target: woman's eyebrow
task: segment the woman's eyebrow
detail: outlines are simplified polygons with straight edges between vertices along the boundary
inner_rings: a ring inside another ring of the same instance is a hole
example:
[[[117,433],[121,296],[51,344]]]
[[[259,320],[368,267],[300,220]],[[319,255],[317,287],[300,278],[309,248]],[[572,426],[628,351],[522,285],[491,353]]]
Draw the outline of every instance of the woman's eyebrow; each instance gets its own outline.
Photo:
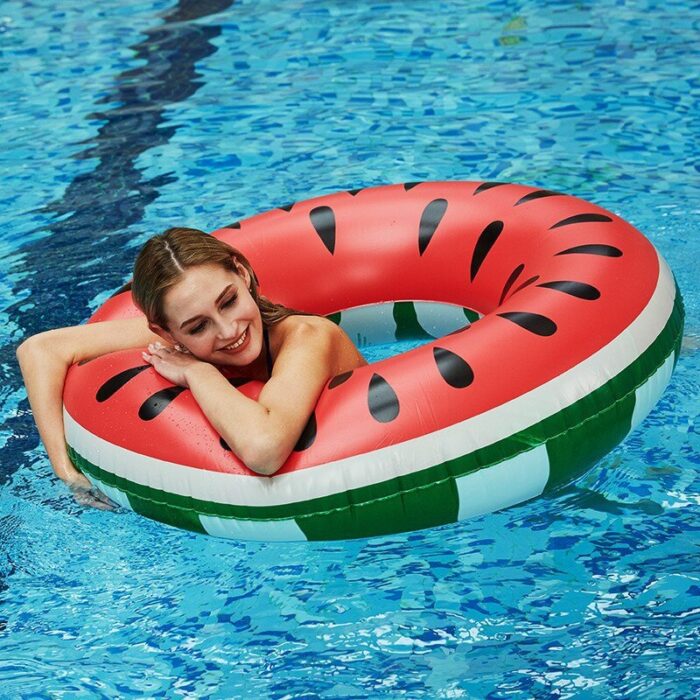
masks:
[[[232,282],[231,284],[227,285],[220,294],[214,302],[218,305],[223,298],[227,293],[232,286],[234,286]],[[199,319],[203,315],[199,314],[184,321],[180,324],[180,329],[184,328],[188,324],[194,321]]]

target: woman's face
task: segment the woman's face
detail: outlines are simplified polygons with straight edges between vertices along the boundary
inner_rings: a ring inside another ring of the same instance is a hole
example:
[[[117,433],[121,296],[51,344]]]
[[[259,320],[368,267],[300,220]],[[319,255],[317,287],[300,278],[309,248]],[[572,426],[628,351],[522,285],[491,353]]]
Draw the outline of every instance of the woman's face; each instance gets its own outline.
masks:
[[[186,268],[179,281],[165,293],[164,308],[168,323],[168,334],[173,341],[184,346],[197,358],[220,365],[247,366],[260,356],[263,342],[262,333],[263,329],[260,311],[249,290],[250,279],[248,273],[241,267],[239,275],[213,263]]]

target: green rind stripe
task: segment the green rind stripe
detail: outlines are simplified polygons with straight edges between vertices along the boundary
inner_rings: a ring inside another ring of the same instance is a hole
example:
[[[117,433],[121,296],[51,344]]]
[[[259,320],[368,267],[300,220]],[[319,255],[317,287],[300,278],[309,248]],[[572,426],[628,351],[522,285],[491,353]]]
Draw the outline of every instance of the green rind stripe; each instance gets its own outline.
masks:
[[[206,531],[202,525],[196,508],[175,506],[161,500],[155,500],[132,493],[128,495],[130,505],[135,512],[148,518],[162,522],[166,524],[196,532],[206,534]]]
[[[395,336],[397,341],[408,340],[434,339],[434,337],[421,326],[413,302],[395,302],[392,311],[396,327]]]
[[[412,530],[417,530],[457,522],[459,508],[459,498],[455,481],[446,464],[430,470],[441,469],[442,473],[436,476],[436,481],[413,488],[396,491],[392,494],[373,501],[355,503],[321,513],[297,517],[295,521],[308,540],[350,539],[391,534]]]
[[[186,497],[178,496],[159,489],[138,485],[114,474],[106,471],[88,461],[68,445],[67,448],[69,456],[74,465],[82,472],[91,476],[98,481],[123,492],[127,498],[132,510],[142,516],[184,529],[206,534],[198,515],[207,512],[200,507],[208,502]]]
[[[103,482],[125,492],[136,512],[180,527],[199,530],[194,521],[197,514],[255,520],[295,519],[309,539],[325,539],[362,537],[455,522],[458,508],[454,478],[511,458],[540,444],[547,443],[551,474],[547,489],[576,478],[624,437],[630,426],[636,389],[659,368],[672,352],[677,353],[682,335],[683,309],[681,297],[677,292],[672,312],[663,329],[654,342],[634,362],[605,384],[570,406],[522,431],[469,454],[399,478],[307,501],[273,506],[245,506],[221,504],[168,493],[162,490],[136,484],[107,472],[88,462],[69,447],[71,457],[79,468]]]
[[[471,323],[478,321],[481,317],[479,313],[476,311],[463,307],[463,312],[465,316],[469,321]]]

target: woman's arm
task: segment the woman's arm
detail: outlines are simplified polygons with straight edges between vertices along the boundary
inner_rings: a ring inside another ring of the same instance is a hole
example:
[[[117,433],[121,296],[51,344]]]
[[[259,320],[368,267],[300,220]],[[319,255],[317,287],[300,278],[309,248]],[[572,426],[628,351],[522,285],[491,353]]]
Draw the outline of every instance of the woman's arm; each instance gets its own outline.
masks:
[[[106,507],[109,503],[103,495],[100,499],[88,480],[76,470],[69,458],[65,443],[62,408],[63,387],[67,371],[71,364],[110,352],[133,347],[145,346],[157,338],[148,328],[143,317],[97,323],[52,330],[35,335],[22,342],[16,352],[24,380],[31,409],[41,438],[54,471],[74,491],[77,501],[99,507]]]
[[[172,381],[188,386],[205,415],[239,458],[251,469],[259,474],[270,475],[277,471],[288,458],[306,425],[327,380],[334,374],[333,363],[334,337],[338,331],[335,326],[324,328],[314,324],[302,322],[288,332],[276,359],[271,377],[262,390],[257,401],[245,396],[231,385],[213,365],[165,348],[155,348],[143,357],[161,373]]]

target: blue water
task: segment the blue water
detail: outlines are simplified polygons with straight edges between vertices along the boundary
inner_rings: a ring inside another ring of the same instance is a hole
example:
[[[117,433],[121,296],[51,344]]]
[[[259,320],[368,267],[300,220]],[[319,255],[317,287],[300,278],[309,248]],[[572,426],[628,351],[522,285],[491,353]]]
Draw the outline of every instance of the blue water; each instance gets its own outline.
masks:
[[[700,12],[692,0],[493,1],[291,2],[209,0],[34,3],[6,0],[0,9],[0,371],[0,404],[0,697],[375,698],[695,698],[699,696],[700,558],[698,554],[700,356],[699,223]],[[172,529],[128,513],[113,514],[81,509],[53,477],[31,421],[13,350],[22,337],[50,327],[80,323],[129,276],[136,248],[151,234],[176,223],[211,229],[268,208],[336,190],[425,179],[510,180],[576,194],[618,213],[646,233],[669,261],[686,299],[686,340],[671,386],[643,426],[583,478],[553,496],[460,524],[406,535],[338,544],[250,544],[217,540]]]

